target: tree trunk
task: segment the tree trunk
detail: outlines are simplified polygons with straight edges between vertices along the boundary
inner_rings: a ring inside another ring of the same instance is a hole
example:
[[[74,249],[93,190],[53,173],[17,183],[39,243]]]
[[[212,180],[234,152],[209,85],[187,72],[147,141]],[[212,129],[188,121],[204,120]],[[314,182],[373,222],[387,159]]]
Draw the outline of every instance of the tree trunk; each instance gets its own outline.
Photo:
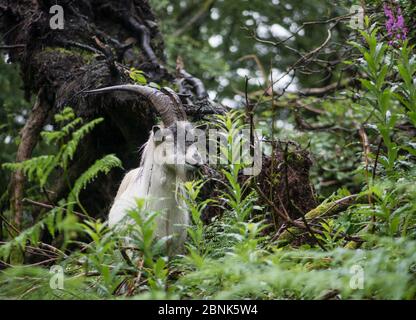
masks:
[[[138,148],[148,139],[148,133],[155,122],[155,113],[145,99],[126,93],[87,96],[83,91],[111,85],[130,82],[127,71],[132,67],[144,71],[148,81],[159,83],[163,81],[172,82],[176,78],[165,69],[164,44],[154,17],[147,0],[111,0],[107,1],[91,0],[18,0],[0,0],[0,31],[11,62],[19,64],[27,98],[41,91],[44,104],[52,106],[52,114],[59,112],[63,107],[71,106],[77,114],[87,120],[93,118],[102,117],[106,120],[86,138],[71,165],[69,175],[74,179],[90,166],[96,159],[106,154],[115,153],[122,161],[126,170],[139,165]],[[116,170],[109,175],[99,179],[80,197],[91,214],[104,216],[114,196],[123,172]],[[25,129],[17,162],[29,158],[37,142],[40,129],[50,120],[34,108]],[[19,226],[22,208],[24,177],[18,172],[12,180],[12,207],[14,208],[16,224]],[[51,7],[57,4],[62,6],[64,14],[64,30],[52,30],[50,22],[56,13],[50,14]],[[67,192],[67,184],[63,181],[57,183],[53,191],[52,201],[59,201]],[[187,98],[187,108],[190,113],[197,108]],[[201,103],[199,95],[194,101]],[[35,124],[36,130],[30,129]]]
[[[48,116],[49,110],[50,110],[49,105],[44,102],[42,89],[38,94],[34,106],[26,123],[21,132],[21,142],[19,145],[16,156],[16,162],[21,162],[29,159],[38,141],[41,130]],[[21,226],[23,213],[23,201],[25,178],[23,172],[20,169],[12,174],[10,186],[11,186],[11,205],[13,210],[15,227],[19,230]]]

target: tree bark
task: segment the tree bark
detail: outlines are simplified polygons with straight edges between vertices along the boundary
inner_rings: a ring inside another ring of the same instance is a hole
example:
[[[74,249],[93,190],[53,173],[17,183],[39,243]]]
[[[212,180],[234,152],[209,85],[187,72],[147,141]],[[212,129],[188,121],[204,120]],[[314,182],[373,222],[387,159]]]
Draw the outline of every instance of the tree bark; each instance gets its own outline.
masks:
[[[19,144],[16,156],[16,162],[22,162],[29,159],[39,139],[39,135],[46,120],[50,109],[43,99],[42,89],[38,94],[36,101],[29,117],[21,132],[21,143]],[[20,230],[22,222],[23,210],[24,185],[26,180],[22,171],[18,169],[12,176],[10,186],[12,210],[14,217],[14,223],[17,230]]]

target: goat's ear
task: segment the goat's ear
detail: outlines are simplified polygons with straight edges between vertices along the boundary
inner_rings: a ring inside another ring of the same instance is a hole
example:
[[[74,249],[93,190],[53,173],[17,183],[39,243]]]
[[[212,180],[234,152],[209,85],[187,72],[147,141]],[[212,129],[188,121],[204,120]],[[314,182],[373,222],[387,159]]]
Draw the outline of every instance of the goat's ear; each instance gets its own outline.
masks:
[[[163,142],[164,139],[163,132],[163,127],[159,125],[156,125],[152,127],[153,141],[157,147],[159,145]]]
[[[160,125],[156,125],[152,127],[152,131],[154,135],[155,134],[159,131],[163,129],[162,128]]]

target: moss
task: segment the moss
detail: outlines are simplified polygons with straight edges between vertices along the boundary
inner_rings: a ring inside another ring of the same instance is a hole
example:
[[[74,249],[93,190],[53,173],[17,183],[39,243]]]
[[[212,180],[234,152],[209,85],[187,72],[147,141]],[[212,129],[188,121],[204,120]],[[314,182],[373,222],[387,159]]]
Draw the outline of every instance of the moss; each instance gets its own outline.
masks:
[[[89,63],[94,59],[95,55],[94,53],[84,50],[77,48],[73,48],[69,49],[62,47],[47,47],[42,51],[45,53],[58,53],[64,55],[69,55],[78,56],[82,58],[82,59],[85,63]]]
[[[306,213],[305,217],[307,221],[311,221],[322,217],[332,215],[340,211],[345,209],[356,201],[359,198],[355,195],[351,195],[341,199],[329,202],[325,202],[321,204],[315,208]],[[291,227],[282,232],[282,233],[279,237],[279,241],[278,245],[283,246],[289,243],[305,231],[301,229],[296,227]],[[352,242],[346,245],[352,247],[357,243]]]

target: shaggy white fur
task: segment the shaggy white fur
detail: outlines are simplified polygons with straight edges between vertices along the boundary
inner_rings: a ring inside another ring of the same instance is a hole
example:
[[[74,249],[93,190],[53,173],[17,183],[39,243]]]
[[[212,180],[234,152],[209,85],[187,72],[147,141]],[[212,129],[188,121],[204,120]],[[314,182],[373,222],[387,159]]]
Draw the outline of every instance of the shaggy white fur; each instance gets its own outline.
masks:
[[[150,137],[144,149],[140,167],[127,173],[120,186],[114,202],[109,214],[109,226],[113,227],[121,221],[126,216],[128,211],[137,207],[136,199],[144,199],[145,203],[143,213],[156,211],[160,213],[156,219],[157,228],[155,237],[160,238],[173,235],[173,239],[167,243],[167,250],[170,255],[180,251],[186,239],[186,230],[185,225],[189,224],[189,215],[178,194],[180,191],[179,184],[187,179],[187,165],[177,165],[165,164],[157,158],[156,145],[154,139],[154,133],[150,132]]]

